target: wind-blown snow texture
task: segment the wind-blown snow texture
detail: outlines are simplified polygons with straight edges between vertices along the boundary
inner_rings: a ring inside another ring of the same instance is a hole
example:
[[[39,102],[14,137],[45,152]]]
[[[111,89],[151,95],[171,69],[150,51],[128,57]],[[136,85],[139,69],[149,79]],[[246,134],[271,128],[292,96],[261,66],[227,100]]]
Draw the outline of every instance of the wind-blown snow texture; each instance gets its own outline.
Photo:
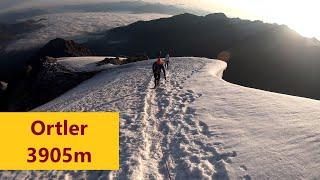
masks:
[[[121,170],[116,172],[98,171],[7,171],[1,172],[1,178],[14,177],[19,178],[71,178],[104,179],[108,178],[133,179],[276,179],[318,179],[320,175],[318,168],[320,164],[319,147],[320,137],[319,119],[320,111],[320,103],[317,101],[272,93],[246,88],[228,83],[221,79],[226,63],[219,61],[200,58],[173,58],[166,83],[162,82],[162,86],[154,91],[151,69],[152,61],[144,61],[120,66],[108,69],[51,102],[34,111],[121,111]]]

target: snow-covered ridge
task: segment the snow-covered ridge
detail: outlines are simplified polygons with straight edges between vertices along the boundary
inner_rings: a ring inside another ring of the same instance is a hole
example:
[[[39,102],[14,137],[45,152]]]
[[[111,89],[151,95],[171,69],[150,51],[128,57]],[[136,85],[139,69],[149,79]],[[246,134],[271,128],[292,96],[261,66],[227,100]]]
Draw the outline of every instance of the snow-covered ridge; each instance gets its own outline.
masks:
[[[62,65],[69,70],[73,72],[90,72],[102,70],[107,68],[111,66],[112,65],[101,66],[97,66],[97,62],[104,60],[107,57],[100,56],[102,57],[96,56],[92,57],[68,57],[60,58],[56,59],[58,60],[57,62]]]
[[[227,63],[223,61],[217,60],[211,60],[215,62],[213,64],[212,62],[208,68],[208,73],[215,77],[217,77],[221,79],[223,78],[223,74],[227,67]]]
[[[318,179],[320,174],[317,168],[320,164],[320,160],[318,148],[320,140],[320,102],[318,101],[262,91],[231,84],[221,79],[223,72],[227,66],[225,62],[202,58],[172,58],[167,79],[158,89],[153,89],[153,76],[151,70],[151,66],[154,60],[137,62],[107,69],[94,77],[49,103],[34,110],[35,111],[119,111],[121,115],[121,154],[121,169],[115,172],[97,171],[46,171],[37,172],[21,171],[12,172],[6,171],[1,173],[1,177],[34,178],[41,177],[45,178],[128,179],[271,179]]]
[[[112,64],[108,64],[98,65],[98,62],[100,62],[104,60],[106,58],[117,58],[115,57],[107,56],[109,57],[101,56],[88,56],[86,57],[66,57],[58,58],[57,61],[58,63],[66,68],[72,72],[97,72],[113,67],[117,67],[117,66]],[[121,57],[117,57],[121,60],[125,60],[126,58]]]

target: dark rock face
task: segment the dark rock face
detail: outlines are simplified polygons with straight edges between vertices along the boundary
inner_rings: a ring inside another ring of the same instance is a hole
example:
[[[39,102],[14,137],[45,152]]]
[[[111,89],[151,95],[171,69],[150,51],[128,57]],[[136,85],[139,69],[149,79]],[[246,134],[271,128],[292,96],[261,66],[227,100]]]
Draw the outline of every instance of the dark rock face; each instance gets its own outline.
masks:
[[[34,69],[39,69],[41,64],[40,59],[43,57],[48,56],[57,58],[58,57],[83,56],[88,56],[92,55],[91,51],[87,48],[81,45],[76,43],[73,41],[69,41],[61,39],[56,39],[51,41],[42,48],[35,48],[23,50],[6,52],[1,50],[1,43],[3,42],[0,36],[0,81],[5,81],[7,82],[12,81],[16,81],[17,79],[21,79],[20,74],[24,74],[24,69],[26,65],[32,65]],[[0,35],[1,36],[1,32]]]
[[[55,58],[60,57],[88,56],[92,55],[90,50],[74,42],[61,39],[56,39],[51,41],[38,51],[28,62],[21,74],[9,82],[5,97],[6,101],[6,108],[2,111],[28,111],[49,101],[57,97],[66,91],[74,87],[84,80],[89,78],[94,74],[90,73],[77,73],[71,72],[58,64]]]
[[[147,57],[149,56],[144,55],[140,55],[138,56],[122,57],[108,58],[110,57],[105,58],[104,60],[97,63],[98,67],[99,66],[107,64],[120,65],[136,62],[150,59]]]
[[[320,100],[320,84],[318,83],[320,76],[320,42],[315,42],[311,39],[302,37],[295,32],[283,26],[266,32],[248,40],[246,42],[237,44],[229,50],[232,55],[232,58],[224,75],[224,79],[231,82],[245,86],[276,92],[293,95],[311,98]]]
[[[56,58],[61,57],[70,57],[87,56],[92,55],[91,51],[87,48],[79,44],[78,44],[71,40],[66,40],[59,38],[52,40],[48,43],[42,48],[41,48],[37,54],[38,57],[41,57],[48,56]]]
[[[79,44],[78,44],[71,40],[66,40],[59,38],[52,40],[49,42],[36,53],[28,62],[28,64],[32,66],[33,70],[32,74],[37,74],[41,67],[43,63],[41,60],[42,58],[47,56],[55,58],[64,57],[73,57],[84,56],[88,56],[92,55],[91,51],[87,48]]]
[[[6,105],[6,95],[7,83],[0,81],[0,101],[1,99],[0,104],[0,111],[4,110]]]
[[[42,67],[35,77],[34,77],[29,73],[21,80],[15,84],[13,89],[10,90],[10,95],[8,100],[7,111],[28,111],[45,103],[63,94],[63,93],[79,84],[81,82],[93,76],[93,73],[79,73],[71,72],[62,66],[58,64],[56,59],[50,57],[46,57],[41,59],[42,63]]]
[[[6,101],[7,103],[5,91],[0,90],[0,101],[1,99],[0,106],[0,112],[2,112],[6,110]]]
[[[104,61],[97,62],[97,66],[101,66],[107,64],[120,65],[125,64],[125,59],[121,59],[120,57],[110,58],[108,57],[103,60]]]

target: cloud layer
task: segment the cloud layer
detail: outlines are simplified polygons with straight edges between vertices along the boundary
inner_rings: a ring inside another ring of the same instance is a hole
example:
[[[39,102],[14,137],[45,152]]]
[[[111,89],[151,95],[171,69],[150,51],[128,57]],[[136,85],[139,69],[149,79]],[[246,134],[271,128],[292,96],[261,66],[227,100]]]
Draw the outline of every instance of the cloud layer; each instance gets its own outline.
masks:
[[[47,20],[40,22],[45,25],[45,27],[34,32],[25,35],[15,42],[8,46],[7,50],[28,49],[32,47],[40,46],[55,38],[59,37],[63,38],[76,40],[81,42],[89,38],[96,38],[100,33],[115,27],[123,26],[141,20],[149,20],[163,17],[167,17],[169,15],[157,14],[152,14],[148,13],[142,14],[120,13],[104,13],[64,13],[43,15],[32,18],[36,20],[43,18]]]

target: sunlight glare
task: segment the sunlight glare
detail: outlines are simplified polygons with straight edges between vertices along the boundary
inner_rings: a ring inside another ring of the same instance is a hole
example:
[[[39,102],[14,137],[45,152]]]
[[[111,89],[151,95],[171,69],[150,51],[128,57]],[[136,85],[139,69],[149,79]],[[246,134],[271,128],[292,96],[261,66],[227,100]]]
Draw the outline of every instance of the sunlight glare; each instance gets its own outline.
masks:
[[[267,0],[269,1],[257,0],[203,0],[208,3],[211,2],[210,7],[215,10],[220,10],[224,12],[228,15],[234,17],[238,17],[246,19],[257,20],[262,20],[266,22],[272,23],[285,24],[302,35],[306,37],[316,37],[320,40],[320,1],[316,0],[293,1],[291,0]]]

